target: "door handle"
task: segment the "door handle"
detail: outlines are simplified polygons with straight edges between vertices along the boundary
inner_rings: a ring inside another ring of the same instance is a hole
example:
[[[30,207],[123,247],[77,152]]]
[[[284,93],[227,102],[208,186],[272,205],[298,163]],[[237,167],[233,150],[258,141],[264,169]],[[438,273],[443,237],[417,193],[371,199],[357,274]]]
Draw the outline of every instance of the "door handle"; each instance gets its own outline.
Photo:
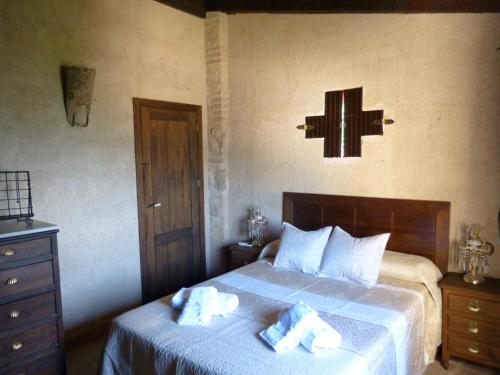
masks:
[[[159,202],[155,202],[155,203],[150,204],[146,207],[151,208],[157,208],[162,206],[163,205]]]

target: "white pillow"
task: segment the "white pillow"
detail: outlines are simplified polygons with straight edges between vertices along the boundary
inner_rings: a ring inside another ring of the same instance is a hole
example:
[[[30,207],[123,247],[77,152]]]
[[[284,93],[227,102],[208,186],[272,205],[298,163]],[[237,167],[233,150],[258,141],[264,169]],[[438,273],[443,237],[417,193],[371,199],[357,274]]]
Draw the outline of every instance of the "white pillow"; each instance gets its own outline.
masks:
[[[434,300],[437,302],[441,301],[441,292],[437,284],[441,279],[443,275],[435,264],[430,260],[425,257],[386,250],[383,255],[379,276],[424,284],[426,286]]]
[[[332,230],[331,225],[315,231],[303,231],[284,221],[278,251],[273,266],[278,267],[283,267],[292,270],[300,271],[305,273],[316,274],[320,264],[325,246]]]
[[[388,233],[362,238],[357,238],[352,236],[337,226],[334,230],[326,246],[318,275],[341,279],[346,279],[357,282],[366,287],[369,288],[376,284],[382,258],[390,233]]]

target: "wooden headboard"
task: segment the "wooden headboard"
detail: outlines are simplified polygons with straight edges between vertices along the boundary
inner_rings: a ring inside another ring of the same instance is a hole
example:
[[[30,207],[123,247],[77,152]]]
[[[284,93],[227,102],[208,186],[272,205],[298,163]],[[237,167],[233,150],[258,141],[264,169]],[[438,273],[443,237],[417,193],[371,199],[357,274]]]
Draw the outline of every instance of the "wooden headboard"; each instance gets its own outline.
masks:
[[[339,226],[354,236],[361,237],[390,232],[391,236],[387,245],[387,249],[411,254],[420,255],[430,259],[436,264],[443,274],[447,274],[449,242],[450,202],[360,197],[284,192],[283,197],[283,220],[303,230],[314,230],[329,225],[334,227]]]

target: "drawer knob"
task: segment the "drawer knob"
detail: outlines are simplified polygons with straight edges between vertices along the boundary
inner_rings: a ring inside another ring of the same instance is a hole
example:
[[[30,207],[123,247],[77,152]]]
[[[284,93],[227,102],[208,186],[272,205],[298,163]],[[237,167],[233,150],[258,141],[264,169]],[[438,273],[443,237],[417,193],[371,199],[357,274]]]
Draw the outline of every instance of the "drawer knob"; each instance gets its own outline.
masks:
[[[471,300],[469,303],[468,307],[469,311],[474,312],[479,312],[480,310],[479,304],[477,300]]]
[[[18,283],[18,279],[16,277],[12,277],[8,279],[7,278],[6,285],[13,285]]]
[[[474,321],[472,322],[470,322],[468,327],[468,331],[473,334],[478,334],[479,332],[479,330],[478,323]]]
[[[479,354],[479,349],[478,344],[474,343],[472,344],[468,347],[468,351],[472,354]]]
[[[20,350],[23,346],[24,345],[20,342],[16,342],[12,344],[12,349],[15,351]]]
[[[16,254],[16,253],[15,249],[9,248],[8,249],[4,249],[2,252],[2,256],[12,256]]]
[[[11,319],[15,319],[20,317],[21,313],[17,310],[12,310],[9,314],[9,318]]]

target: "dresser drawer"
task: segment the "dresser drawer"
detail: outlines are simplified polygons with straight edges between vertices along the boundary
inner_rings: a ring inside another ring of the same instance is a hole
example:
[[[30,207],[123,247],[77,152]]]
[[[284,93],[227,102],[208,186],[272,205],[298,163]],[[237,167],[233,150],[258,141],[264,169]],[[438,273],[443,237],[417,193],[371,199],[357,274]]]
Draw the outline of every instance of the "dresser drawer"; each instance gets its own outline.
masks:
[[[0,271],[0,298],[39,288],[49,287],[53,285],[54,281],[53,276],[52,262],[48,261],[27,266],[14,268],[6,270]]]
[[[41,238],[32,240],[7,244],[0,244],[0,266],[6,264],[16,261],[43,256],[51,256],[51,240],[48,236],[44,238]]]
[[[21,375],[19,374],[28,375],[60,375],[59,362],[59,353],[54,353],[52,354],[21,365],[14,365],[7,369],[3,373],[0,369],[0,373],[7,375]]]
[[[450,334],[448,337],[448,348],[450,352],[473,360],[480,360],[487,361],[496,365],[496,366],[500,366],[500,346],[485,343],[477,340],[471,339],[456,335]]]
[[[57,334],[57,328],[56,321],[51,322],[31,329],[17,334],[7,336],[0,339],[0,366],[4,366],[21,358],[45,349],[48,349],[56,346],[58,341]]]
[[[500,303],[491,301],[488,301],[472,297],[468,297],[452,294],[450,294],[449,297],[448,308],[453,311],[462,312],[470,314],[474,316],[483,317],[494,319],[500,319]]]
[[[56,314],[55,297],[53,292],[49,292],[44,294],[14,302],[6,305],[0,306],[0,333],[9,330],[17,328],[40,319],[46,318]]]

